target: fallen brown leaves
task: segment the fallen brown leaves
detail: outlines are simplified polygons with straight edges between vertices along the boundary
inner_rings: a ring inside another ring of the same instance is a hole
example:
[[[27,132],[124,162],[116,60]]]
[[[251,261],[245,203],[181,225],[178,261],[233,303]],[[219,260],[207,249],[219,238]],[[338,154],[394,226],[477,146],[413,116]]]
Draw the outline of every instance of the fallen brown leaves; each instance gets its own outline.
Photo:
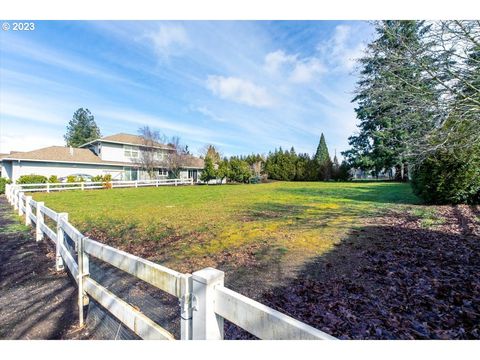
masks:
[[[438,212],[443,219],[443,224],[431,229],[421,228],[418,219],[407,214],[393,213],[375,220],[375,224],[356,230],[332,251],[307,265],[295,280],[288,285],[275,288],[257,299],[262,302],[337,337],[345,339],[480,339],[480,247],[478,210],[463,206],[451,207],[439,207]],[[228,328],[229,338],[250,338],[240,330]]]

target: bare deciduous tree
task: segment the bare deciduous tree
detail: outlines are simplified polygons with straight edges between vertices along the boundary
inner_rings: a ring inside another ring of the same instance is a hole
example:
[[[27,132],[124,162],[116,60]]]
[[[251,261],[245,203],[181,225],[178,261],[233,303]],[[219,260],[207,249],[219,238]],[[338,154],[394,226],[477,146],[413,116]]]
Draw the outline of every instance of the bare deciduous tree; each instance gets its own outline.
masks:
[[[150,179],[154,179],[156,176],[157,169],[162,165],[160,161],[159,150],[158,148],[161,140],[161,137],[159,132],[151,129],[149,126],[144,126],[139,129],[139,133],[142,140],[142,144],[139,149],[139,156],[135,162],[139,165],[140,169],[146,171]]]

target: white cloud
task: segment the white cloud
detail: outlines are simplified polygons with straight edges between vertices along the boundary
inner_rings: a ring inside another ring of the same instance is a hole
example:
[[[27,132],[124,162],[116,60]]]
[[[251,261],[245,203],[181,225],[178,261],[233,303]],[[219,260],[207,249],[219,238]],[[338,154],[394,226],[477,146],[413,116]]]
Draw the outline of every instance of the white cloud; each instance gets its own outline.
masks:
[[[297,83],[307,83],[312,81],[317,77],[325,73],[327,69],[318,58],[314,57],[306,58],[302,58],[295,54],[289,54],[282,50],[279,50],[269,53],[265,56],[264,65],[265,70],[272,75],[277,74],[286,74],[285,76],[290,82]]]
[[[312,58],[302,62],[297,62],[293,71],[290,76],[290,81],[297,83],[306,83],[312,81],[317,76],[322,74],[326,72],[327,70],[323,64],[316,58]]]
[[[253,83],[250,81],[244,79],[233,77],[227,77],[210,75],[207,79],[207,88],[211,90],[213,94],[223,99],[227,99],[239,103],[255,107],[263,108],[272,107],[274,102],[272,98],[268,93],[266,89]]]
[[[321,43],[317,46],[317,49],[333,68],[337,70],[352,71],[356,64],[356,59],[362,56],[365,48],[365,44],[358,40],[351,26],[347,25],[337,25],[333,35],[330,39]]]
[[[185,28],[179,25],[161,25],[157,31],[148,33],[147,37],[152,41],[154,49],[157,54],[161,56],[166,57],[177,54],[182,49],[190,44],[189,38]]]
[[[264,68],[270,73],[276,73],[283,65],[290,64],[294,64],[297,59],[297,55],[290,55],[286,54],[283,50],[276,50],[278,51],[268,53],[265,57],[265,63]]]

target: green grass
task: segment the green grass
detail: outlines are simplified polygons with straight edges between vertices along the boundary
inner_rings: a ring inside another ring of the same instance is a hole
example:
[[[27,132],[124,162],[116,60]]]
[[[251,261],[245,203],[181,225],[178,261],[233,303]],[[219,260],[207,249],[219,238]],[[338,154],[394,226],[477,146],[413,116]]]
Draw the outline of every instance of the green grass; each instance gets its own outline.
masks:
[[[438,225],[441,225],[445,223],[445,220],[439,216],[438,216],[436,208],[424,206],[420,206],[410,210],[411,214],[419,218],[421,227],[426,229],[430,229]]]
[[[419,203],[408,184],[390,183],[320,183],[277,182],[268,184],[246,185],[169,187],[86,191],[71,191],[59,193],[40,193],[33,195],[36,200],[45,201],[47,206],[59,212],[68,212],[70,221],[83,232],[97,239],[154,259],[180,270],[193,270],[182,268],[187,263],[196,269],[201,265],[214,265],[229,254],[235,254],[231,262],[242,261],[242,257],[251,257],[264,262],[277,262],[286,256],[297,259],[305,260],[329,250],[351,229],[362,225],[367,217],[373,216],[386,209],[396,208]]]

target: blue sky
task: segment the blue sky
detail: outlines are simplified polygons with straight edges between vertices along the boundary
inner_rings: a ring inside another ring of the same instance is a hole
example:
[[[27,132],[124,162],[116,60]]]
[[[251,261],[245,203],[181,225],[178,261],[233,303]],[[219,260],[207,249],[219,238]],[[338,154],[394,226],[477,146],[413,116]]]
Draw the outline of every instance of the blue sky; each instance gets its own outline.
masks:
[[[347,139],[355,130],[356,121],[351,100],[355,82],[355,58],[361,55],[366,43],[372,36],[372,27],[368,22],[306,21],[267,22],[261,21],[210,22],[204,21],[36,21],[36,31],[1,31],[0,39],[0,152],[29,150],[50,145],[62,145],[66,125],[78,107],[90,108],[104,136],[119,132],[137,133],[140,126],[148,125],[169,136],[176,135],[196,154],[207,142],[216,145],[224,155],[265,153],[277,147],[289,148],[293,145],[298,152],[314,153],[321,132],[325,133],[331,155],[348,148]]]

